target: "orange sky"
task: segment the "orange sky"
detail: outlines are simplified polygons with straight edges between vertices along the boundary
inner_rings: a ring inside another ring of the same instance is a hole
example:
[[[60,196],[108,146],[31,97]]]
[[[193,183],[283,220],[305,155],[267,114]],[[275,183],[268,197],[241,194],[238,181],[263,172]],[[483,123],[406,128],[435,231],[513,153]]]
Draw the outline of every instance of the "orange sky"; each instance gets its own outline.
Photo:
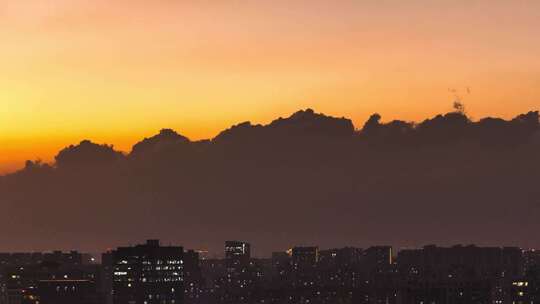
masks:
[[[335,1],[303,0],[287,1],[191,0],[2,0],[0,6],[0,172],[10,171],[21,166],[25,159],[51,159],[60,148],[85,138],[114,144],[125,152],[141,137],[154,135],[160,128],[170,127],[193,139],[210,137],[232,124],[247,120],[265,123],[278,116],[285,116],[301,108],[312,107],[320,112],[352,118],[358,128],[372,112],[380,112],[385,120],[396,118],[418,120],[434,114],[450,110],[453,97],[448,88],[457,88],[471,115],[476,118],[488,115],[510,116],[540,107],[540,2],[533,0],[439,0],[339,0]]]

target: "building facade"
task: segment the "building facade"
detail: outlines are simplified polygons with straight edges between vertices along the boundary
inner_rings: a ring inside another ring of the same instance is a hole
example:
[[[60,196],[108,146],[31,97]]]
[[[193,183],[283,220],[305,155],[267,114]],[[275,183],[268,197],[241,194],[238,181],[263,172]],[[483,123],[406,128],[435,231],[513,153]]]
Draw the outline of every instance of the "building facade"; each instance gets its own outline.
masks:
[[[178,304],[183,303],[184,294],[183,273],[183,247],[171,246],[161,246],[158,240],[149,240],[146,244],[138,245],[131,247],[121,247],[109,253],[112,273],[112,299],[114,304]]]

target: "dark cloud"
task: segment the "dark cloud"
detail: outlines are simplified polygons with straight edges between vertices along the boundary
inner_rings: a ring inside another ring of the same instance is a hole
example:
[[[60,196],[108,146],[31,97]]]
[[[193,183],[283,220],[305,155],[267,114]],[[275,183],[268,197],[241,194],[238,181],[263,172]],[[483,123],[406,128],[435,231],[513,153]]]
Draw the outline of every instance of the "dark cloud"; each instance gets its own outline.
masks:
[[[85,141],[60,151],[53,166],[31,161],[20,171],[0,178],[0,195],[3,210],[0,216],[0,249],[78,248],[96,250],[154,237],[192,247],[205,247],[220,251],[224,239],[248,239],[262,252],[297,244],[319,244],[324,247],[347,245],[392,244],[398,246],[440,243],[510,244],[540,247],[540,243],[530,235],[539,229],[540,195],[540,129],[537,112],[530,112],[509,120],[490,118],[472,121],[461,111],[436,116],[419,123],[400,121],[382,122],[380,115],[374,114],[358,132],[349,119],[325,116],[308,109],[265,125],[242,123],[222,132],[212,140],[192,141],[172,130],[164,129],[157,135],[137,143],[129,154],[124,155],[108,145],[100,145]]]
[[[131,156],[135,158],[147,154],[158,153],[164,150],[170,149],[183,144],[188,144],[191,142],[188,138],[181,135],[170,129],[162,129],[159,134],[154,136],[150,138],[146,138],[140,142],[134,145],[131,152]]]
[[[124,158],[124,155],[120,152],[114,150],[113,146],[102,144],[104,145],[95,144],[88,140],[83,140],[77,146],[72,145],[60,151],[55,158],[57,168],[64,168],[82,166],[96,166],[107,165]]]

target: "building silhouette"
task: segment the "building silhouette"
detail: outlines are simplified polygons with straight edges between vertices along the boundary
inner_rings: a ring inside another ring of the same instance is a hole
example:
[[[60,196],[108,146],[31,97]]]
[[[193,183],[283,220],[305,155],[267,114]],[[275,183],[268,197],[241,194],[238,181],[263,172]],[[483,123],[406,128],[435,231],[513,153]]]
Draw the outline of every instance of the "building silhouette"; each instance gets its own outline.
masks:
[[[246,242],[240,241],[225,241],[225,258],[227,266],[231,271],[237,271],[248,264],[250,260],[251,256],[251,251],[250,244]]]
[[[26,253],[0,254],[0,304],[256,304],[428,304],[529,304],[540,303],[540,259],[537,251],[510,247],[478,247],[473,245],[445,247],[430,245],[421,248],[400,250],[395,257],[391,246],[375,246],[365,249],[350,247],[319,250],[317,246],[304,247],[297,246],[285,251],[274,252],[271,258],[252,258],[250,244],[243,241],[225,241],[223,258],[201,259],[199,252],[176,246],[163,246],[156,240],[149,240],[144,244],[128,247],[121,247],[103,254],[101,265],[84,262],[91,260],[76,252]]]
[[[183,273],[184,269],[183,254],[183,247],[173,246],[161,246],[158,240],[149,240],[144,244],[138,245],[131,247],[120,247],[110,253],[109,266],[111,270],[112,284],[111,289],[112,299],[114,304],[176,304],[183,303],[184,294]]]
[[[42,304],[52,303],[56,304],[73,303],[73,299],[78,299],[77,303],[88,304],[102,304],[102,298],[100,276],[101,268],[95,264],[90,254],[85,254],[75,251],[66,252],[58,251],[51,252],[34,252],[0,253],[0,304]],[[54,289],[55,293],[48,292]]]

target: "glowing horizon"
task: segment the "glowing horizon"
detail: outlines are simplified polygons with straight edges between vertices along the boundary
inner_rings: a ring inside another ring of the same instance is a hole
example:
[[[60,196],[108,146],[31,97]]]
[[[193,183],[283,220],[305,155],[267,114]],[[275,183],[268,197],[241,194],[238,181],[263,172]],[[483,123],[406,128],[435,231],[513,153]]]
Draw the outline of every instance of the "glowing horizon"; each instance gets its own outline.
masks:
[[[118,149],[127,152],[136,141],[154,134],[162,128],[171,128],[192,139],[210,138],[234,124],[248,120],[254,123],[267,123],[273,119],[309,107],[325,114],[352,118],[357,128],[374,112],[380,113],[385,121],[399,119],[418,121],[450,110],[454,95],[449,89],[456,89],[473,118],[492,116],[510,118],[520,113],[538,109],[540,98],[540,39],[533,39],[540,34],[540,1],[441,1],[436,4],[428,0],[391,1],[291,1],[169,1],[121,0],[113,2],[102,0],[8,0],[0,4],[0,67],[0,174],[20,168],[26,159],[42,159],[48,162],[63,147],[87,139],[100,143],[114,144]]]

